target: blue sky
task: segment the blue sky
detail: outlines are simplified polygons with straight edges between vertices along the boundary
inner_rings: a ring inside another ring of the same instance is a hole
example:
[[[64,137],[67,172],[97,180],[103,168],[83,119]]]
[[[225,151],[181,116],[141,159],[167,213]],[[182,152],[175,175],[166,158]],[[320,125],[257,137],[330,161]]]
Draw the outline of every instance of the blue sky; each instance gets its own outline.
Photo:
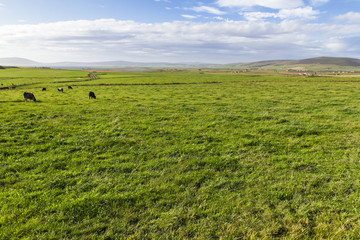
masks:
[[[22,57],[42,62],[77,61],[87,62],[92,61],[111,61],[116,60],[150,62],[195,62],[224,63],[245,62],[275,59],[296,59],[325,56],[360,58],[360,0],[209,0],[203,1],[171,0],[0,0],[0,57]]]

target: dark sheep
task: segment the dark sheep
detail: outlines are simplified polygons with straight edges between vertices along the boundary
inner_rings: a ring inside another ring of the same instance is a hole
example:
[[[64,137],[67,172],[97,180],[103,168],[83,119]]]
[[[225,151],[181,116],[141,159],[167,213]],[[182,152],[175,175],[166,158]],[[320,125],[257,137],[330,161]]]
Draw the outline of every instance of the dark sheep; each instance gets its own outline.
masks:
[[[46,91],[46,88],[42,88],[42,91]]]
[[[94,98],[92,99],[96,99],[95,93],[90,91],[89,94],[89,99]]]
[[[30,100],[34,100],[32,101],[36,102],[36,99],[33,93],[28,92],[24,92],[24,94],[23,94],[25,102],[27,102],[28,98]]]
[[[68,89],[73,89],[72,86],[68,86]]]

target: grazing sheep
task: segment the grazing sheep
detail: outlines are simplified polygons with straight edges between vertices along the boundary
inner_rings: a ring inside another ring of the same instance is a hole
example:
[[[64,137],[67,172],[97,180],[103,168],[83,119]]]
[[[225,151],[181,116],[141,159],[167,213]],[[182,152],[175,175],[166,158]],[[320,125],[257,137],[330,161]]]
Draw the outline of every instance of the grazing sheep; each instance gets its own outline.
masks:
[[[72,86],[68,86],[68,89],[73,89]]]
[[[33,93],[28,92],[24,92],[23,94],[25,102],[27,102],[28,98],[30,100],[34,100],[32,101],[36,102],[36,99]]]
[[[94,98],[92,99],[96,99],[95,93],[90,91],[89,94],[89,99]]]
[[[42,91],[46,91],[46,88],[42,88]]]
[[[63,92],[63,88],[59,88],[57,89],[59,92]]]

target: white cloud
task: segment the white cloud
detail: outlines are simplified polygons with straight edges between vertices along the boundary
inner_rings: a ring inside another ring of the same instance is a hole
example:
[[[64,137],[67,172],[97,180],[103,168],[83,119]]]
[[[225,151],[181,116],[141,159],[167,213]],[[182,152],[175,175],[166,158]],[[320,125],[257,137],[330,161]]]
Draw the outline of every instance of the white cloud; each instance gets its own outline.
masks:
[[[263,21],[222,21],[202,22],[182,21],[158,23],[142,23],[131,21],[118,21],[114,19],[100,19],[95,21],[86,20],[58,22],[34,25],[29,24],[0,26],[0,56],[7,57],[26,57],[38,61],[50,62],[59,61],[94,61],[117,60],[142,61],[168,61],[172,62],[199,61],[226,63],[240,61],[252,61],[266,59],[274,59],[299,58],[313,56],[335,55],[350,56],[360,56],[360,47],[356,47],[358,41],[354,36],[360,36],[360,25],[358,21],[353,24],[344,23],[322,24],[307,23],[301,20],[284,20],[279,23]]]
[[[182,14],[184,15],[180,15],[183,17],[189,19],[194,19],[198,18],[198,16],[190,15]]]
[[[330,1],[328,0],[312,0],[310,1],[311,5],[316,6],[320,6],[325,4]]]
[[[260,6],[275,9],[282,9],[295,8],[303,6],[304,4],[302,0],[217,0],[217,4],[222,7],[247,7]]]
[[[286,9],[281,9],[278,14],[278,17],[282,19],[296,18],[307,19],[315,19],[320,13],[319,11],[311,9],[313,8],[311,7],[303,7],[305,8]]]
[[[278,13],[262,12],[249,12],[241,13],[244,17],[250,21],[254,21],[263,19],[268,18],[292,19],[315,19],[319,15],[319,11],[311,9],[313,8],[311,7],[303,7],[305,8],[285,9],[280,9]]]
[[[335,20],[340,21],[353,22],[355,23],[360,22],[360,13],[358,12],[348,12],[348,13],[335,17]]]
[[[225,18],[218,16],[212,18],[219,21],[224,21],[225,19]]]
[[[346,50],[347,46],[345,42],[341,39],[336,37],[334,37],[327,40],[324,43],[324,48],[328,51],[332,53],[335,52],[342,52]]]
[[[143,51],[139,51],[135,50],[133,51],[126,51],[127,53],[132,54],[141,55],[146,54],[149,52]]]
[[[225,12],[224,12],[216,8],[207,6],[201,6],[197,7],[194,7],[190,9],[197,12],[204,12],[217,15],[222,15],[227,13]]]
[[[277,16],[277,14],[276,13],[264,12],[244,12],[246,13],[241,13],[247,20],[252,21],[256,21],[261,20],[267,18],[276,18]]]

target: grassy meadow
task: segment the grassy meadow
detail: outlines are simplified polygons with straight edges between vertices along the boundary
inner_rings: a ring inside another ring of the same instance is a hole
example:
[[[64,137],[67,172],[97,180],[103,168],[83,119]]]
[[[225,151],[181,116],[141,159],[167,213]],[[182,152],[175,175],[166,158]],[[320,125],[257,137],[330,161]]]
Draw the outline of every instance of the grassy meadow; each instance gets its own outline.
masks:
[[[0,69],[0,87],[16,87],[0,91],[0,239],[311,239],[357,239],[360,233],[360,79],[320,77],[308,78],[272,72],[252,72],[237,74],[226,72],[200,74],[196,71],[170,72],[97,72],[99,79],[89,79],[85,70],[19,69]],[[33,92],[38,102],[23,102],[23,91]],[[88,99],[89,90],[95,92],[97,100]],[[64,87],[64,93],[56,92],[58,87]]]

